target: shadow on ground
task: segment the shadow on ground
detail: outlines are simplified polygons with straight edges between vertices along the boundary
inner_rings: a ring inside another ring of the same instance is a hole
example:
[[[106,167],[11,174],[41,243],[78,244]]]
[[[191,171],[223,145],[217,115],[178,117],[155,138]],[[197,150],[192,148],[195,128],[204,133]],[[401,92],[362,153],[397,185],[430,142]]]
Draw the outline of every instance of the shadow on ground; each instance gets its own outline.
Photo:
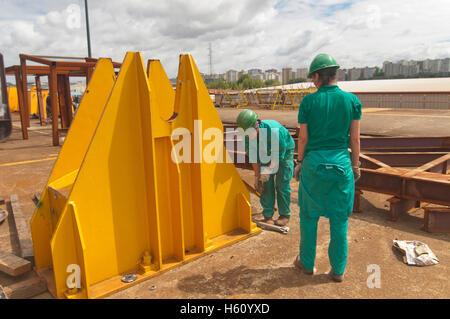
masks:
[[[237,293],[242,294],[248,293],[259,294],[269,294],[280,288],[290,288],[299,287],[307,285],[316,285],[327,284],[332,281],[327,274],[320,274],[313,276],[309,276],[301,273],[293,267],[285,267],[265,269],[250,269],[244,266],[240,266],[224,272],[214,272],[210,278],[207,278],[203,275],[194,275],[181,279],[178,284],[178,288],[183,291],[190,293],[194,291],[206,295],[222,295],[229,296]]]
[[[362,196],[361,197],[361,209],[362,213],[352,213],[351,218],[368,222],[398,230],[404,232],[419,234],[422,236],[440,240],[444,240],[450,242],[450,238],[449,234],[437,233],[430,233],[423,230],[424,220],[422,216],[415,216],[410,213],[405,213],[396,221],[387,220],[389,212],[387,209],[381,209],[375,206],[369,201]],[[414,213],[414,210],[410,211]]]

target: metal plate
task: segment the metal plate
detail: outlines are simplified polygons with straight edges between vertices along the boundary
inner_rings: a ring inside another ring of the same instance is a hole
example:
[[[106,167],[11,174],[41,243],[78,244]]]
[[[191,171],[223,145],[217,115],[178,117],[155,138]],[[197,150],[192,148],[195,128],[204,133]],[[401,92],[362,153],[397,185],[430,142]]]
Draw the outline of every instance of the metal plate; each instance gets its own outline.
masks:
[[[128,275],[124,275],[121,279],[121,281],[125,283],[129,283],[133,282],[137,279],[137,275],[135,274],[126,274]]]

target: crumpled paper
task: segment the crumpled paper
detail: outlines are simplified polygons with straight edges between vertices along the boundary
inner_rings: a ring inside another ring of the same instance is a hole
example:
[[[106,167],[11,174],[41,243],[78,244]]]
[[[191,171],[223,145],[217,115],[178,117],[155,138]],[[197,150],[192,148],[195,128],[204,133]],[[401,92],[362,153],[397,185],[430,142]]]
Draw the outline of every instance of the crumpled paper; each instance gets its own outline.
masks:
[[[428,266],[435,265],[439,263],[438,259],[428,246],[428,245],[419,241],[411,241],[393,240],[393,246],[400,251],[403,255],[403,260],[406,264],[410,265],[419,266]]]

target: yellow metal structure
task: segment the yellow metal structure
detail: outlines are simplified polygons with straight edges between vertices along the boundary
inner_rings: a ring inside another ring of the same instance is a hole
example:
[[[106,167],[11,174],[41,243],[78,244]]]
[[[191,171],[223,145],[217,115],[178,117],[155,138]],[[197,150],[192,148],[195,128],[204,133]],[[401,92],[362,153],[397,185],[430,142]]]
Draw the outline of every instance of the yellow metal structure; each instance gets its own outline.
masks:
[[[191,163],[173,161],[174,130],[185,129],[192,133],[189,137],[192,154],[196,157],[208,151],[208,129],[217,128],[223,137],[223,126],[191,55],[181,55],[176,94],[159,61],[151,59],[146,73],[140,53],[128,53],[116,80],[111,62],[104,59],[99,60],[37,208],[31,222],[36,268],[39,274],[45,277],[53,294],[60,298],[100,298],[161,273],[186,262],[260,232],[252,220],[249,194],[221,141],[217,156],[223,160],[210,163],[202,160]],[[80,287],[72,288],[67,283],[72,270],[79,271]],[[124,283],[121,278],[129,273],[135,275],[133,283]]]
[[[244,106],[248,106],[249,102],[247,97],[247,93],[243,91],[239,92],[235,92],[231,93],[226,91],[223,96],[222,101],[220,105],[222,107],[229,106],[238,108]]]
[[[30,114],[40,115],[39,114],[38,99],[36,87],[34,86],[33,85],[28,93],[28,95],[29,93],[28,100],[30,104]],[[46,111],[47,101],[47,97],[49,94],[49,90],[45,89],[41,89],[42,98],[44,114],[43,115],[45,119],[47,116]]]
[[[318,89],[310,87],[311,88],[303,89],[278,90],[276,94],[274,102],[271,109],[275,109],[277,107],[289,107],[294,108],[299,107],[303,98],[307,95],[313,93]]]
[[[10,111],[13,112],[18,112],[19,110],[18,96],[17,89],[16,87],[8,87],[7,90],[9,103]]]
[[[34,114],[38,115],[39,113],[38,101],[36,87],[32,86],[28,92],[28,99],[30,107],[30,114]],[[10,109],[11,112],[19,112],[19,108],[17,88],[15,87],[8,87],[7,90]],[[50,90],[44,89],[41,90],[43,105],[43,109],[46,110],[47,101],[46,100]],[[44,112],[44,118],[46,118],[46,112]]]

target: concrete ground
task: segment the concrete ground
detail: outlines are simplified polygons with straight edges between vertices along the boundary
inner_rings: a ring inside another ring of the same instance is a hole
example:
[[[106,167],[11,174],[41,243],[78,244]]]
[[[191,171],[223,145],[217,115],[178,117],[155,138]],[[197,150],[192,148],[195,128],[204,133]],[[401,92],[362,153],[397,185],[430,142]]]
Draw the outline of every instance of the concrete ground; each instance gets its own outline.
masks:
[[[411,109],[399,109],[365,108],[363,112],[361,123],[361,132],[368,134],[381,134],[407,136],[450,136],[450,110],[433,110]],[[276,120],[285,126],[296,127],[298,122],[298,110],[289,109],[277,110],[276,111],[265,109],[254,109],[261,119],[271,119]],[[218,111],[223,121],[235,122],[237,116],[242,109],[228,108],[217,108]]]
[[[329,269],[327,250],[329,238],[329,228],[327,219],[321,219],[318,232],[316,266],[318,273],[312,277],[301,274],[293,268],[292,263],[298,253],[299,239],[299,224],[297,200],[298,183],[292,181],[292,194],[290,232],[286,235],[268,231],[218,251],[113,295],[109,298],[450,298],[450,234],[433,234],[422,231],[423,219],[423,210],[415,208],[397,222],[387,222],[388,208],[386,200],[389,196],[365,192],[362,198],[361,207],[364,213],[351,215],[349,225],[349,256],[344,283],[333,283],[325,274]],[[29,140],[21,140],[18,117],[14,115],[14,132],[9,140],[0,144],[0,198],[8,199],[11,194],[18,194],[24,212],[31,218],[34,208],[31,198],[34,193],[41,192],[45,185],[60,147],[52,147],[50,127],[41,127],[33,120]],[[386,110],[365,110],[362,124],[364,132],[405,135],[450,135],[449,119],[450,111]],[[427,243],[440,260],[440,264],[424,268],[407,266],[392,248],[392,239],[417,240]],[[17,253],[17,240],[11,217],[0,226],[0,249]],[[259,110],[260,117],[278,119],[286,125],[295,126],[294,111],[278,111]],[[379,265],[381,273],[381,288],[368,288],[367,281],[372,273],[367,271],[370,265]],[[234,119],[235,109],[223,109],[218,111],[224,121]],[[7,285],[17,280],[0,273],[0,285]],[[260,207],[258,199],[252,195],[253,212],[257,218]],[[252,174],[248,171],[240,171],[243,178],[251,182]],[[37,297],[49,298],[48,292]],[[407,119],[409,126],[403,124]]]

